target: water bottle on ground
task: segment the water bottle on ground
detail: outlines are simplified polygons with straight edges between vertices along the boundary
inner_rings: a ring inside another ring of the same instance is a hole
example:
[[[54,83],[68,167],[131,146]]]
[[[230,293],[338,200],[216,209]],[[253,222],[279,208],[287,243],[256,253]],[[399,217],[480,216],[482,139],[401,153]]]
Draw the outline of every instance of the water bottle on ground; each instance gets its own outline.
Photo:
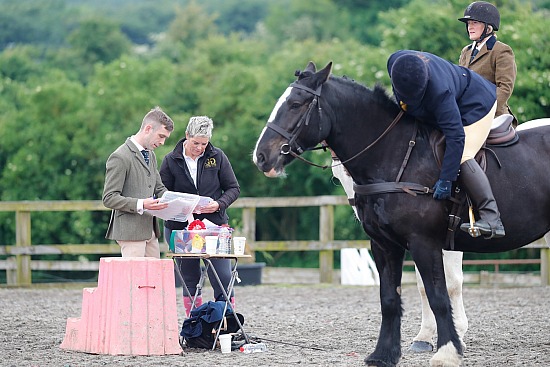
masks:
[[[244,345],[240,347],[240,351],[246,354],[250,353],[265,352],[267,351],[267,347],[265,343],[261,342],[260,343],[248,344],[244,344]]]

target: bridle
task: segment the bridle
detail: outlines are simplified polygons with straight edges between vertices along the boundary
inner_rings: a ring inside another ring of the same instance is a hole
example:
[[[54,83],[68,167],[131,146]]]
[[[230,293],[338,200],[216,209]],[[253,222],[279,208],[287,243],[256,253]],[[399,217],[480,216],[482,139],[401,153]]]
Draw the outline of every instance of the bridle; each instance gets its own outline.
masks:
[[[324,169],[335,167],[339,165],[343,165],[355,159],[377,144],[394,127],[404,114],[402,109],[391,123],[378,138],[362,150],[346,160],[332,165],[319,165],[304,158],[300,155],[307,150],[327,149],[327,145],[308,149],[303,149],[297,142],[297,138],[304,127],[310,124],[311,114],[314,107],[318,106],[319,119],[321,116],[321,107],[319,103],[323,84],[322,84],[315,90],[297,83],[293,81],[289,87],[303,90],[315,96],[310,103],[306,112],[300,119],[298,123],[290,133],[272,122],[268,122],[267,127],[273,130],[289,141],[281,145],[280,154],[286,155],[288,154],[310,165]],[[296,153],[291,147],[296,144]],[[321,123],[318,128],[321,130]]]
[[[321,95],[322,84],[315,90],[293,82],[289,87],[303,90],[315,96],[310,103],[306,112],[300,119],[291,132],[289,132],[277,125],[271,122],[267,123],[267,127],[273,130],[289,141],[281,145],[280,154],[290,154],[296,158],[305,151],[297,142],[297,138],[304,127],[310,124],[309,123],[311,118],[311,113],[314,107],[318,106],[319,115],[321,112],[321,108],[318,101]],[[295,144],[297,153],[296,153],[291,149]]]

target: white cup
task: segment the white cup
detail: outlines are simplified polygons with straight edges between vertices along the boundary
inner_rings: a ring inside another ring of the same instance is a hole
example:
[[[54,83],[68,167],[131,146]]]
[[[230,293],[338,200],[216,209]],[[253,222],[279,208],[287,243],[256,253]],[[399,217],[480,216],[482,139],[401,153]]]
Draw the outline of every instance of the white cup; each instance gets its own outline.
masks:
[[[216,254],[217,250],[217,246],[218,238],[217,236],[205,236],[206,246],[206,253],[211,255]]]
[[[231,334],[221,334],[220,336],[219,334],[219,339],[222,353],[230,353],[231,351],[231,344],[232,338]]]
[[[246,239],[245,237],[233,237],[233,242],[234,254],[237,255],[244,255],[244,254]]]

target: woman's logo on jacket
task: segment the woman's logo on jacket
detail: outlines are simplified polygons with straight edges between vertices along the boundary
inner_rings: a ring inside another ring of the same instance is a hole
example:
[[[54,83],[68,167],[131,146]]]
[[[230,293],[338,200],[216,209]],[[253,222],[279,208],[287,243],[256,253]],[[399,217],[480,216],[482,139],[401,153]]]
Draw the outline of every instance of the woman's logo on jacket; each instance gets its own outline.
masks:
[[[216,162],[215,158],[210,158],[206,160],[205,164],[205,168],[209,168],[216,167]]]

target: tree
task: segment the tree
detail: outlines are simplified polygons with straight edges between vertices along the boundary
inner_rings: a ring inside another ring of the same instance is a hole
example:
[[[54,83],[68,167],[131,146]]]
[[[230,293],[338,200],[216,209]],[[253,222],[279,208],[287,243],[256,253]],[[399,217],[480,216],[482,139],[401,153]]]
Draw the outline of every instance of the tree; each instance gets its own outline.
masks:
[[[104,19],[96,18],[83,21],[78,28],[71,33],[68,38],[68,42],[84,62],[92,65],[98,62],[107,63],[113,61],[130,50],[130,43],[120,30],[120,26],[114,22]]]
[[[66,17],[60,15],[69,13],[64,0],[22,1],[8,1],[0,1],[0,45],[0,50],[16,45],[25,44],[31,44],[35,45],[44,44],[59,46],[64,43],[64,35],[67,29],[64,20]]]
[[[40,64],[41,52],[39,48],[35,46],[25,45],[18,45],[5,50],[0,54],[0,75],[4,78],[14,81],[23,82],[31,78],[42,74],[42,69]]]
[[[439,0],[413,0],[400,8],[392,9],[380,14],[380,22],[377,26],[378,31],[384,36],[380,45],[388,51],[388,55],[399,49],[410,49],[430,52],[453,62],[457,63],[462,47],[466,41],[464,27],[464,23],[457,21],[463,11],[447,1]],[[429,18],[425,15],[429,10]]]
[[[198,41],[206,39],[210,35],[216,32],[215,22],[216,16],[207,14],[202,7],[195,2],[195,0],[191,0],[189,4],[184,8],[176,7],[175,11],[176,15],[174,19],[170,25],[167,33],[168,39],[171,43],[182,43],[187,47],[192,48]]]
[[[226,35],[236,32],[240,33],[251,34],[255,32],[257,23],[265,18],[268,13],[269,3],[263,0],[224,0],[223,2],[215,0],[204,0],[200,3],[211,13],[217,15],[215,21],[220,32]]]
[[[546,51],[550,44],[550,36],[548,32],[550,25],[550,11],[546,9],[534,10],[524,4],[511,2],[501,13],[502,18],[501,25],[502,40],[513,48],[518,68],[515,87],[509,103],[520,123],[532,119],[550,117],[550,112],[550,64],[550,56]]]
[[[346,39],[350,38],[349,29],[344,25],[348,23],[349,18],[349,14],[345,9],[339,8],[330,0],[323,0],[315,2],[315,7],[310,3],[297,0],[286,0],[274,3],[270,6],[269,13],[264,22],[267,29],[275,39],[279,42],[286,40],[292,40],[297,41],[311,38],[318,41],[327,40],[334,38]]]

